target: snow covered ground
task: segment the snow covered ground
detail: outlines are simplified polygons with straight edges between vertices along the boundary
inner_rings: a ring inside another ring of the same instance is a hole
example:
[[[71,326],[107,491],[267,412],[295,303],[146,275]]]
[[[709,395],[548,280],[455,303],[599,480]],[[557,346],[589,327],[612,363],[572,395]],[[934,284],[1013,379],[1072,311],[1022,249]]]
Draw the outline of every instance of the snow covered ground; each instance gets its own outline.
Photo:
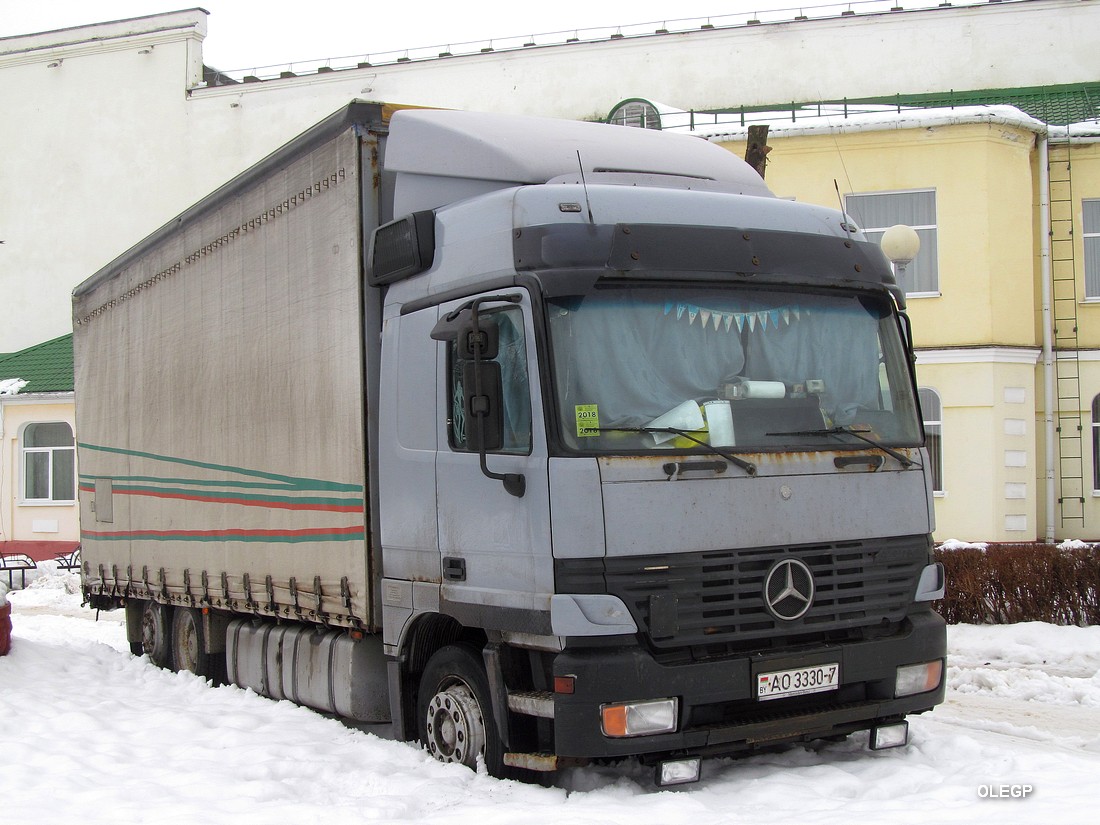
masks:
[[[962,626],[951,628],[948,701],[932,714],[912,718],[909,748],[870,753],[863,734],[835,743],[745,759],[707,761],[701,783],[663,792],[651,786],[651,772],[633,764],[570,770],[551,788],[523,785],[435,763],[413,746],[385,740],[285,702],[274,702],[234,687],[214,687],[188,674],[173,674],[129,654],[120,612],[100,614],[81,607],[76,575],[48,572],[24,591],[12,592],[13,649],[0,663],[0,821],[15,823],[360,823],[364,822],[593,825],[608,823],[691,825],[718,823],[971,823],[1094,822],[1100,798],[1100,627],[1067,628],[1036,624],[994,627]]]

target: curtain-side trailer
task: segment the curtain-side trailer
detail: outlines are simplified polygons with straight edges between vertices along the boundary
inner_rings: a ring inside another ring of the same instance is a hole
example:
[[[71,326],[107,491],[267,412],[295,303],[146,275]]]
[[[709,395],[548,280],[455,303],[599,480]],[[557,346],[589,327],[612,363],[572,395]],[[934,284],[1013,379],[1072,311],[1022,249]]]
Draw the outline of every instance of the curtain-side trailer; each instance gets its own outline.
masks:
[[[125,606],[130,647],[161,665],[232,682],[362,722],[390,722],[397,738],[420,741],[437,758],[504,772],[543,771],[598,758],[642,757],[665,784],[698,779],[701,758],[869,730],[872,748],[906,743],[905,715],[930,709],[944,697],[945,626],[931,605],[943,592],[942,569],[933,561],[931,492],[903,297],[883,256],[840,212],[775,198],[742,160],[698,138],[595,124],[394,107],[355,101],[220,188],[81,284],[73,294],[84,596],[95,607]]]

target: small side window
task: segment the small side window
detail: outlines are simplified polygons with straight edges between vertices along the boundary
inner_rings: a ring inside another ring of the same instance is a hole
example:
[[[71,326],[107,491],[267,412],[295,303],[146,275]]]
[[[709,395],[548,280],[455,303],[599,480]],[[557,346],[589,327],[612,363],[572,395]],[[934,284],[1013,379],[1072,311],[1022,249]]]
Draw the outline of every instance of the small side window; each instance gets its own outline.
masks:
[[[521,454],[529,453],[531,449],[531,409],[529,380],[522,310],[516,307],[482,311],[481,317],[496,324],[499,332],[499,344],[496,356],[490,360],[500,366],[503,404],[503,446],[494,452]],[[464,373],[468,359],[459,356],[457,343],[453,342],[448,345],[449,439],[452,449],[471,452],[467,428],[473,426],[465,410]]]
[[[918,389],[919,399],[926,437],[926,445],[929,455],[934,492],[944,492],[943,477],[942,413],[942,406],[939,394],[932,388],[923,387]]]

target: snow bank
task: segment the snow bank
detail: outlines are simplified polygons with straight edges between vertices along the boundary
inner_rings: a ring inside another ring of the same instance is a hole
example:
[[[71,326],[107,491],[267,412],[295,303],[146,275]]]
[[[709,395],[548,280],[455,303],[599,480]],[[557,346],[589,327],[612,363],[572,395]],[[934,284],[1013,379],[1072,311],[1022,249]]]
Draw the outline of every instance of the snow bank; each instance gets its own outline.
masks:
[[[1087,549],[1091,548],[1093,544],[1076,539],[1069,539],[1061,542],[1056,546],[1062,550],[1074,550]]]
[[[973,549],[984,550],[988,549],[988,544],[981,542],[976,543],[961,541],[953,539],[949,539],[938,545],[938,549],[946,551],[950,551],[966,549]]]
[[[1088,821],[1100,798],[1096,781],[1099,770],[1100,629],[1033,625],[950,628],[949,701],[931,714],[911,718],[911,742],[908,748],[870,753],[864,735],[737,760],[706,760],[701,783],[666,792],[653,788],[650,771],[634,762],[563,771],[552,789],[525,785],[434,762],[414,745],[393,742],[285,702],[273,702],[236,687],[214,687],[195,676],[159,670],[144,657],[130,656],[121,611],[97,614],[80,606],[76,575],[56,572],[13,594],[16,644],[0,664],[0,817],[9,822],[79,822],[84,823],[159,822],[265,825],[275,822],[334,824],[376,822],[439,825],[640,825],[734,825],[850,825],[851,821],[905,823],[1015,823]],[[989,798],[1001,786],[1034,788],[1027,797]]]

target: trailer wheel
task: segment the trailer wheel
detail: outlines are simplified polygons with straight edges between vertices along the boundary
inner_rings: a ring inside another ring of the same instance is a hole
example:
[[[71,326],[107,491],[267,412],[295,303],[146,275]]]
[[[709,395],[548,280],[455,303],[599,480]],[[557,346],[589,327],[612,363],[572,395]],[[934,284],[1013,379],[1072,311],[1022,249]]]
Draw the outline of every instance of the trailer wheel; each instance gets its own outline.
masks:
[[[143,651],[147,654],[152,662],[160,667],[169,668],[171,664],[170,633],[171,607],[150,600],[145,602],[142,610],[141,625],[141,642]]]
[[[205,652],[205,639],[201,614],[195,608],[177,607],[173,612],[171,642],[173,668],[178,671],[187,671],[204,678],[212,677],[212,656]]]
[[[491,711],[488,682],[479,651],[471,646],[463,644],[443,647],[430,658],[420,681],[418,709],[421,742],[434,758],[445,763],[459,763],[476,770],[478,756],[482,757],[490,774],[499,778],[504,773],[503,749]]]

